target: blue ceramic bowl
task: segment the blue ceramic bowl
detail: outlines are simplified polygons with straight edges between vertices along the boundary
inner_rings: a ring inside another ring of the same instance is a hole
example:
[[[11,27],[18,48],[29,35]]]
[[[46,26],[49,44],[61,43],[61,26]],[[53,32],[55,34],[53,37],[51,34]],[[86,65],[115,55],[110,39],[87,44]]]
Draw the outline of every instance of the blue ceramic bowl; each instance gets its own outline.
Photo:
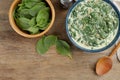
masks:
[[[72,43],[78,48],[84,51],[89,52],[98,52],[103,51],[109,48],[114,44],[116,44],[114,43],[118,40],[120,33],[120,23],[119,26],[118,31],[116,36],[115,37],[112,41],[112,42],[105,46],[105,47],[98,49],[94,49],[96,50],[92,49],[94,50],[83,48],[85,47],[82,47],[75,42],[70,35],[68,28],[68,19],[70,15],[71,12],[76,5],[77,7],[77,3],[78,4],[84,0],[80,0],[78,1],[72,5],[72,6],[69,10],[67,14],[66,21],[66,31],[69,38]],[[106,2],[111,5],[116,12],[118,16],[119,20],[119,24],[120,22],[120,13],[118,9],[112,1],[108,0],[103,0]]]

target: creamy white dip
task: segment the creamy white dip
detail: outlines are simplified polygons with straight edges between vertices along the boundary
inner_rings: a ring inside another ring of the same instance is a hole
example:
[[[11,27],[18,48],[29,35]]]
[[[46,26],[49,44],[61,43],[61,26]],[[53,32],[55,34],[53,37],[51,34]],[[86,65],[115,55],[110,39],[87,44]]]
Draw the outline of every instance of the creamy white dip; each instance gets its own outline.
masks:
[[[117,33],[118,29],[118,23],[119,25],[118,21],[119,22],[117,13],[114,10],[111,5],[102,0],[85,0],[81,2],[76,5],[72,10],[68,18],[68,28],[70,36],[71,36],[75,43],[76,43],[82,47],[86,48],[87,49],[98,49],[102,48],[111,43],[111,42],[115,37]]]

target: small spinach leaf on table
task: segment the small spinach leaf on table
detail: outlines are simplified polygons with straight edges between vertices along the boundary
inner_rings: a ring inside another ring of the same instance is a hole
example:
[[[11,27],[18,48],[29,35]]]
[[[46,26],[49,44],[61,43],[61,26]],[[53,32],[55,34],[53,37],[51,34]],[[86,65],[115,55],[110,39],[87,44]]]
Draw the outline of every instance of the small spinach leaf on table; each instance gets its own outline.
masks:
[[[43,54],[47,52],[50,47],[56,43],[57,37],[52,35],[48,36],[44,36],[37,42],[36,49],[39,54]]]
[[[56,44],[57,38],[56,36],[52,35],[48,36],[44,39],[44,41],[45,47],[49,49],[51,46]]]
[[[62,55],[67,56],[70,58],[72,58],[72,57],[69,44],[66,42],[62,40],[57,40],[56,45],[56,49],[58,53]]]
[[[49,49],[45,47],[44,42],[45,37],[42,37],[37,43],[36,47],[36,51],[40,54],[45,54],[48,50]]]

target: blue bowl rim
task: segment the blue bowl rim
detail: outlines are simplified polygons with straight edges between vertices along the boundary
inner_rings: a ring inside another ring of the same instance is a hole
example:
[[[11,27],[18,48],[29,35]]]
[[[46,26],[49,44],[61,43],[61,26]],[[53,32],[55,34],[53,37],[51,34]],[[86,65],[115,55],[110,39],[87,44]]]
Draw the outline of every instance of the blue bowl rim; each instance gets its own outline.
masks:
[[[66,18],[66,30],[68,37],[73,44],[78,48],[84,51],[89,52],[100,52],[105,50],[109,48],[114,44],[115,44],[115,43],[118,39],[120,35],[120,12],[113,2],[109,0],[102,0],[104,1],[111,5],[116,12],[118,16],[119,20],[119,23],[118,30],[117,34],[111,43],[104,47],[100,49],[91,50],[89,49],[84,48],[77,44],[71,37],[69,33],[68,26],[67,22],[68,24],[68,19],[71,12],[77,4],[78,4],[84,0],[78,0],[78,1],[74,3],[68,11]]]

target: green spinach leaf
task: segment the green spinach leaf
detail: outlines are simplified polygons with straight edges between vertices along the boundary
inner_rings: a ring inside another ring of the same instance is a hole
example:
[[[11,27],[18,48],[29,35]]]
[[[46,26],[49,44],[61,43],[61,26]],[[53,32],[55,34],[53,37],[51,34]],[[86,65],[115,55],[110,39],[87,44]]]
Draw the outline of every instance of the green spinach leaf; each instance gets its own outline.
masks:
[[[43,2],[39,2],[41,3],[38,3],[29,10],[30,15],[32,16],[36,16],[37,14],[41,9],[46,7],[46,4]]]
[[[19,15],[19,17],[24,17],[29,19],[33,18],[32,17],[29,12],[31,10],[27,9],[21,9],[17,11],[19,13],[16,15]]]
[[[42,26],[41,28],[38,24],[38,26],[40,30],[44,30],[48,27],[49,23],[45,23],[40,26]]]
[[[35,34],[39,32],[39,28],[36,26],[31,26],[33,27],[29,27],[26,31],[28,31],[32,34]]]
[[[30,26],[28,22],[31,21],[29,19],[22,17],[18,18],[16,18],[16,22],[19,27],[24,30],[28,29]]]
[[[40,2],[44,0],[22,0],[22,3],[33,2]]]
[[[49,49],[45,47],[44,42],[45,37],[42,37],[37,43],[36,47],[36,51],[40,54],[45,54],[48,50]]]
[[[35,18],[36,19],[37,18],[33,17],[29,22],[30,27],[31,26],[35,26],[36,24]]]
[[[42,26],[42,28],[47,26],[43,25],[47,23],[48,23],[49,19],[49,14],[50,8],[49,7],[45,7],[47,8],[42,8],[44,9],[40,10],[36,18],[37,25],[41,28]]]
[[[25,5],[25,7],[30,9],[31,8],[38,3],[42,2],[44,0],[25,0],[21,2]]]
[[[49,49],[53,44],[54,46],[57,40],[57,37],[53,35],[51,35],[46,37],[45,36],[44,43],[45,47]]]
[[[72,57],[69,44],[66,42],[62,40],[57,40],[56,45],[56,49],[58,53],[62,55],[67,56],[70,58],[72,58]]]

